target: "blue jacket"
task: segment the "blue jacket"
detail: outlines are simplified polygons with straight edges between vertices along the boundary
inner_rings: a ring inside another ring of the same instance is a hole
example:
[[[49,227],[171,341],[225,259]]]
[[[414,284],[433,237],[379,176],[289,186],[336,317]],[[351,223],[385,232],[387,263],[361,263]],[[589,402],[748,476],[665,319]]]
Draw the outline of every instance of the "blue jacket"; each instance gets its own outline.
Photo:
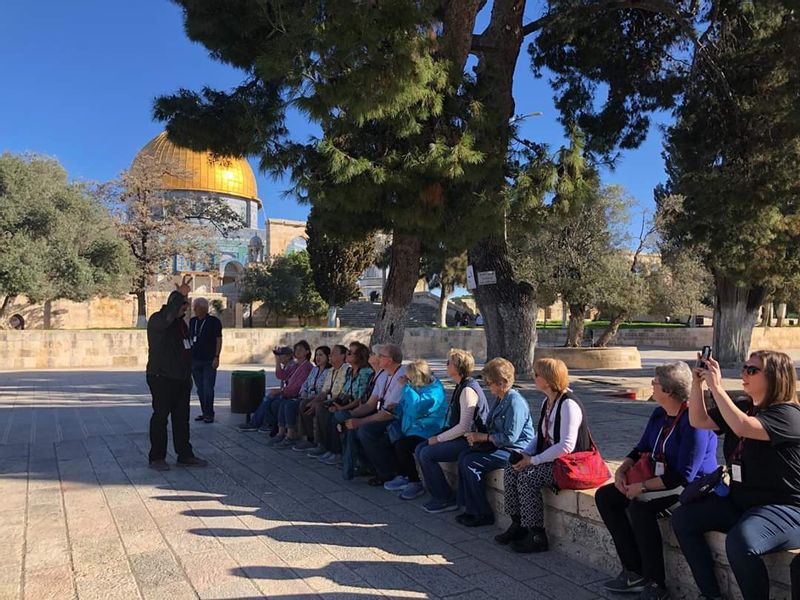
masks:
[[[534,438],[534,430],[528,402],[517,390],[511,389],[506,395],[495,404],[488,416],[488,432],[495,446],[502,448],[523,450]]]
[[[444,387],[438,379],[434,379],[432,383],[417,389],[406,383],[401,393],[401,398],[394,415],[399,421],[403,436],[418,436],[426,439],[441,432],[444,425],[448,406],[445,397]]]
[[[717,467],[716,453],[717,445],[717,434],[713,431],[693,428],[689,422],[688,410],[684,410],[671,435],[664,441],[660,435],[668,420],[665,410],[659,406],[653,411],[640,440],[628,456],[634,460],[638,460],[640,454],[646,452],[652,453],[661,452],[663,447],[665,467],[665,472],[662,478],[667,489],[671,489],[689,483],[706,474],[713,472]]]

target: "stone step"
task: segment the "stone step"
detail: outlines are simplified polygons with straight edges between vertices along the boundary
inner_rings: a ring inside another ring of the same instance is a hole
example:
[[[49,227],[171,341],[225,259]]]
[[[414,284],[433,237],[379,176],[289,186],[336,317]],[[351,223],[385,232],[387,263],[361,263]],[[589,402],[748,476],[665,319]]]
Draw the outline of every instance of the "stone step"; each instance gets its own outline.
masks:
[[[619,573],[620,566],[612,539],[597,510],[594,498],[595,490],[563,490],[556,494],[549,490],[543,490],[546,529],[551,546],[580,561],[611,574]],[[688,565],[681,551],[668,519],[660,519],[659,523],[664,541],[664,555],[668,586],[674,599],[696,599],[699,593]],[[770,597],[774,600],[791,600],[790,562],[800,550],[790,550],[769,554],[764,557],[770,576]],[[716,572],[723,597],[733,600],[742,598],[734,576],[727,561],[725,549],[725,534],[710,531],[706,536],[716,563]],[[497,524],[503,530],[511,524],[504,511],[503,470],[494,470],[486,478],[487,497],[497,518]],[[457,463],[442,463],[445,474],[452,485],[457,485]],[[606,461],[613,474],[619,462]]]

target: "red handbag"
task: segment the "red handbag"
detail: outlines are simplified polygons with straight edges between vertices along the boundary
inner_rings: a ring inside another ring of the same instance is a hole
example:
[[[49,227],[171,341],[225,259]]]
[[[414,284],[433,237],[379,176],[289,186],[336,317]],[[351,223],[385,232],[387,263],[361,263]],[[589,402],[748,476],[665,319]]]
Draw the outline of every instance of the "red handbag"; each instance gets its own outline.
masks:
[[[607,482],[611,477],[611,473],[600,454],[590,432],[589,435],[591,447],[588,451],[573,452],[562,456],[553,461],[553,474],[557,489],[566,489],[579,490],[596,488]]]
[[[625,473],[625,480],[627,485],[644,482],[655,477],[655,472],[650,453],[645,452],[640,454],[639,459]]]

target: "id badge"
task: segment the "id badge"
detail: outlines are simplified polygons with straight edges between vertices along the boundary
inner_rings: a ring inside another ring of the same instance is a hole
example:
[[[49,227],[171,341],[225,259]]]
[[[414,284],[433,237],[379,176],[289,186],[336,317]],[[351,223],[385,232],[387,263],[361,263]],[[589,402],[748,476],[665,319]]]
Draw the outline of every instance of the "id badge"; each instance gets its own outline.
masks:
[[[333,400],[333,397],[331,393],[328,393],[326,399],[329,403],[330,402]]]
[[[186,350],[190,350],[191,348],[191,343],[189,339],[183,339],[183,343],[184,347]]]
[[[656,477],[660,477],[664,475],[665,471],[665,466],[664,462],[658,461],[655,464],[654,474]]]
[[[195,344],[197,343],[197,336],[195,335],[192,340],[192,343]]]
[[[743,481],[742,476],[742,470],[741,465],[735,463],[731,465],[731,477],[733,481],[741,483]]]

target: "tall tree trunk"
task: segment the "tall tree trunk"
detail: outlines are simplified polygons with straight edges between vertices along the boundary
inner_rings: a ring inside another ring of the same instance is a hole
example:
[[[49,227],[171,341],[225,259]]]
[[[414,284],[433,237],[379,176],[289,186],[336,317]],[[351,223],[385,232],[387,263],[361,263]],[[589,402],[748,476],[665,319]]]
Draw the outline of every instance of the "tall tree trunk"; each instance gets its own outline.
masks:
[[[413,297],[413,293],[420,276],[420,263],[421,253],[419,236],[394,232],[393,237],[389,275],[385,289],[381,307],[372,333],[371,344],[382,343],[388,343],[401,344],[403,340],[408,309]]]
[[[509,121],[514,116],[513,77],[523,38],[522,21],[526,0],[494,0],[489,25],[478,37],[479,61],[476,71],[479,98],[484,106],[483,126],[476,139],[485,159],[482,170],[485,174],[483,185],[479,191],[497,200],[498,221],[495,225],[495,233],[478,243],[469,253],[470,262],[475,271],[494,271],[497,284],[477,286],[475,295],[484,318],[487,343],[487,358],[502,356],[513,362],[518,375],[525,376],[531,374],[536,340],[536,318],[538,308],[533,287],[529,284],[516,279],[509,261],[506,241],[503,190],[506,183],[504,177],[511,133]]]
[[[753,330],[755,326],[759,308],[764,301],[766,293],[765,288],[739,285],[735,280],[721,276],[715,276],[716,300],[714,314],[713,354],[723,367],[731,367],[743,363],[747,358],[750,348]]]
[[[582,304],[569,304],[569,323],[567,333],[566,347],[581,347],[584,334],[585,312],[586,306]]]
[[[497,284],[479,286],[474,293],[484,319],[487,348],[487,360],[496,357],[504,357],[513,363],[518,377],[531,374],[536,340],[536,318],[538,309],[532,286],[524,282],[516,281],[506,253],[505,242],[501,239],[482,240],[484,241],[470,251],[470,261],[475,271],[495,271]]]
[[[337,314],[338,308],[335,306],[329,306],[327,314],[327,327],[336,327]]]
[[[437,323],[437,327],[447,327],[447,321],[448,297],[452,290],[452,286],[444,284],[444,279],[440,276],[440,286],[441,295],[439,301]]]
[[[142,328],[146,327],[147,319],[146,308],[146,292],[143,288],[136,291],[137,307],[137,327]]]
[[[602,333],[594,344],[594,347],[606,347],[611,340],[615,337],[621,324],[627,319],[627,313],[621,313],[615,315],[611,318],[608,326]]]

